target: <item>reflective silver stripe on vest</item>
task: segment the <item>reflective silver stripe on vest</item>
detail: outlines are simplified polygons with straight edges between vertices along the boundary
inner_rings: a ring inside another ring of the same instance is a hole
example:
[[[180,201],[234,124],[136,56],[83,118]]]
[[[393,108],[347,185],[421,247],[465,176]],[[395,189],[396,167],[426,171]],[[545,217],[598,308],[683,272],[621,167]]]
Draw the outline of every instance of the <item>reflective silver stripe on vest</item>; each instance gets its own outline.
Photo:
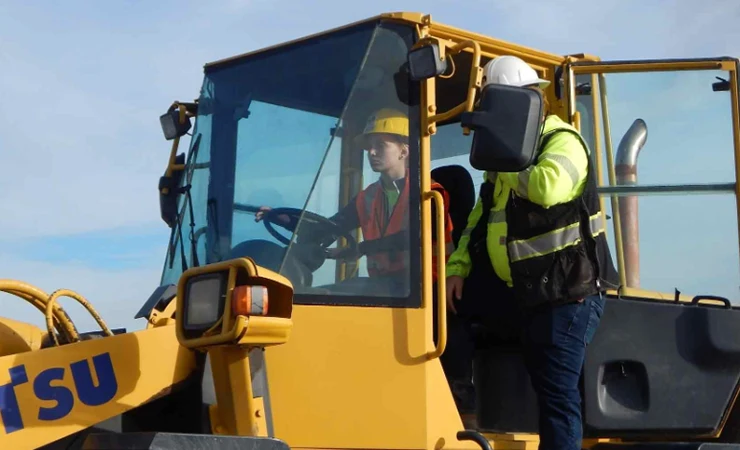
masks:
[[[571,179],[573,186],[576,186],[579,180],[579,176],[578,171],[573,162],[566,156],[558,154],[548,154],[543,156],[543,159],[551,160],[562,166],[563,168],[568,174]]]
[[[493,211],[492,209],[489,214],[488,223],[490,224],[497,223],[501,223],[505,222],[506,219],[505,210]]]
[[[525,240],[512,241],[508,243],[508,247],[510,262],[515,262],[530,258],[548,254],[576,244],[580,241],[580,236],[579,223],[575,223],[549,233]],[[590,227],[592,235],[596,236],[604,231],[601,225],[601,214],[599,213],[590,217]]]
[[[519,197],[526,199],[528,199],[528,191],[530,176],[535,166],[529,166],[526,170],[519,172],[517,179],[517,185],[516,192]]]

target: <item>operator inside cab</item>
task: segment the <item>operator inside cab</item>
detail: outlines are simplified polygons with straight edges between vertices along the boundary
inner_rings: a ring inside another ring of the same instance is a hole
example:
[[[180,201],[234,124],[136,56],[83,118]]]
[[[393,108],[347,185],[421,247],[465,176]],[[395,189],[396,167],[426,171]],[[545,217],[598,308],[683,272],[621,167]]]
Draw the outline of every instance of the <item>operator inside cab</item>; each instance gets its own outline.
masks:
[[[363,241],[354,246],[327,248],[327,258],[353,260],[363,256],[367,257],[367,269],[370,279],[384,279],[382,284],[390,289],[405,287],[408,283],[409,257],[409,170],[408,166],[409,150],[409,120],[405,114],[390,108],[384,108],[377,111],[368,118],[363,132],[355,138],[355,143],[366,152],[371,169],[380,174],[379,179],[363,190],[342,209],[329,219],[343,232],[349,232],[359,227],[362,231]],[[315,242],[330,245],[336,238],[336,230],[307,229],[307,222],[300,231],[301,241],[306,242],[307,238]],[[451,221],[446,219],[446,242],[451,243]],[[433,183],[432,188],[441,192],[447,202],[447,194],[439,183]],[[254,220],[260,221],[269,207],[261,207]],[[288,215],[279,219],[285,226],[290,225]],[[340,284],[345,285],[354,282],[350,279]],[[446,258],[452,252],[449,244]],[[433,272],[436,280],[436,260]]]

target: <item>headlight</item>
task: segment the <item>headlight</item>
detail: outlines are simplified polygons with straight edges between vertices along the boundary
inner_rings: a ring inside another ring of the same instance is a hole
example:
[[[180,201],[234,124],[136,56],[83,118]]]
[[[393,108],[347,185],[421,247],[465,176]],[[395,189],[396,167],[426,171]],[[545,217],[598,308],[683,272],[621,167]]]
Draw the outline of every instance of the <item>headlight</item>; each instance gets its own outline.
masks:
[[[214,326],[222,316],[224,311],[228,272],[216,272],[192,277],[187,282],[185,289],[183,326],[186,331],[204,331]]]

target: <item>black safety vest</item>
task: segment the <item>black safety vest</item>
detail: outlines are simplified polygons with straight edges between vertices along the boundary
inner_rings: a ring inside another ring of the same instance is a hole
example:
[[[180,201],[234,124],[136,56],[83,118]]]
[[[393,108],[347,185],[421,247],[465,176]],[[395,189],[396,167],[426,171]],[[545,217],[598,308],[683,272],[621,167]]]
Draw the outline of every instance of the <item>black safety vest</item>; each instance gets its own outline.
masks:
[[[568,128],[559,128],[545,134],[540,145],[540,153],[557,132],[569,132],[577,137],[587,155],[588,163],[586,184],[582,194],[571,201],[546,208],[515,195],[512,189],[506,206],[507,236],[507,248],[514,291],[528,310],[545,304],[556,305],[574,302],[609,288],[618,288],[618,277],[611,258],[605,231],[601,225],[602,218],[593,165],[585,143],[579,134]]]
[[[585,297],[618,286],[618,275],[613,263],[605,233],[601,225],[600,205],[591,157],[587,152],[588,159],[587,178],[583,193],[571,201],[546,208],[514,194],[512,189],[506,207],[507,236],[506,241],[514,293],[528,310],[548,305],[553,306],[579,301]],[[484,210],[478,225],[472,234],[485,234],[487,218],[492,204],[493,183],[485,181],[481,187],[482,202]],[[560,128],[550,131],[542,137],[538,153],[542,152],[549,140],[558,132],[568,132],[576,135],[586,152],[586,144],[579,134],[567,128]],[[481,236],[471,236],[471,249],[475,254],[485,249],[485,237],[481,247]]]

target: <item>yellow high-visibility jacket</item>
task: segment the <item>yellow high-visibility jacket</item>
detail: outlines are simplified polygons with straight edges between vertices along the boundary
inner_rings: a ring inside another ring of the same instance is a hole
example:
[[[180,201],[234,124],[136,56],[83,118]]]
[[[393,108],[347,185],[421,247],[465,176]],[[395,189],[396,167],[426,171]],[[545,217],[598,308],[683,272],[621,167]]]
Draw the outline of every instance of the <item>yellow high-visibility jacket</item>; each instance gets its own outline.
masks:
[[[581,195],[585,186],[588,166],[588,147],[584,152],[584,147],[577,137],[567,132],[554,134],[540,154],[536,163],[522,172],[508,173],[497,173],[485,172],[484,178],[494,183],[493,202],[489,217],[483,219],[488,221],[487,238],[487,248],[495,273],[511,287],[512,283],[509,266],[506,241],[507,229],[505,209],[512,188],[516,195],[546,208],[558,204],[568,202]],[[447,276],[458,276],[467,277],[471,269],[471,261],[468,251],[469,235],[481,218],[482,210],[481,198],[479,198],[468,219],[467,226],[462,235],[457,248],[450,257],[446,267]],[[544,122],[542,134],[555,130],[569,128],[576,131],[574,127],[565,122],[556,115],[549,115]]]

